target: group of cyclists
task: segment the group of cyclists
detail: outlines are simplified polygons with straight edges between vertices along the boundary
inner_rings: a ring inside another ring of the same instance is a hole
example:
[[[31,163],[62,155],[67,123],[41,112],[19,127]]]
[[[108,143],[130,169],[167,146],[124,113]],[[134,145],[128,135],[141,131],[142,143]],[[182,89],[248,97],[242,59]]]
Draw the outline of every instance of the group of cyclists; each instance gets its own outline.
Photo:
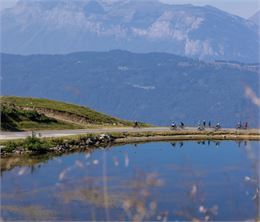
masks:
[[[177,127],[184,128],[184,123],[182,122],[181,121],[179,125],[177,125],[174,120],[171,125],[171,129],[177,129]]]
[[[206,120],[201,121],[203,122],[199,121],[198,124],[197,129],[199,130],[203,130],[207,128],[215,128],[213,129],[218,130],[222,127],[221,126],[219,122],[214,126],[212,126],[211,121],[206,122]],[[183,122],[181,122],[177,125],[175,121],[174,120],[171,124],[170,128],[173,129],[178,129],[176,128],[184,129],[185,126]],[[237,124],[236,128],[239,129],[248,129],[248,122],[241,123],[243,122],[239,121]],[[134,124],[134,128],[140,128],[140,126],[139,122],[135,121]]]
[[[248,129],[248,122],[242,123],[240,120],[237,124],[237,127],[235,128],[240,129]]]
[[[213,129],[217,130],[221,129],[221,126],[219,122],[216,125],[212,126],[211,121],[206,122],[204,119],[202,122],[200,120],[198,123],[197,129],[199,130],[203,130],[207,128],[207,127],[210,128],[215,128]],[[248,122],[244,122],[243,124],[240,120],[240,123],[239,121],[236,127],[238,129],[248,129]],[[173,121],[170,128],[172,129],[176,129],[178,128],[183,129],[184,127],[184,123],[182,122],[181,121],[179,125],[178,125]]]
[[[197,128],[199,130],[204,130],[206,127],[211,128],[212,128],[212,127],[211,122],[211,121],[206,122],[206,120],[201,121],[203,122],[199,121]],[[183,124],[185,123],[181,122],[179,123],[181,124],[177,125],[174,120],[171,125],[171,129],[176,129],[178,128],[183,129],[185,125]],[[219,122],[213,127],[214,128],[217,130],[221,128],[221,126]]]

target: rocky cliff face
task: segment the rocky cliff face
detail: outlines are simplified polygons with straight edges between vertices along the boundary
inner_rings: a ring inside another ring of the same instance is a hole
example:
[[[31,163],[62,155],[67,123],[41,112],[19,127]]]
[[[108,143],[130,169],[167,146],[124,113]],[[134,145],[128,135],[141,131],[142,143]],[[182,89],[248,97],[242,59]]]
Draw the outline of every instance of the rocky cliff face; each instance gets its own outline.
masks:
[[[101,51],[115,49],[124,49],[136,52],[168,52],[207,60],[218,59],[234,60],[248,62],[257,62],[259,42],[259,34],[257,25],[253,22],[227,13],[210,6],[198,7],[191,5],[169,5],[156,1],[133,1],[125,0],[119,1],[97,0],[70,1],[64,0],[42,1],[20,0],[15,7],[1,12],[2,40],[2,52],[21,54],[44,53],[65,53],[79,51]]]

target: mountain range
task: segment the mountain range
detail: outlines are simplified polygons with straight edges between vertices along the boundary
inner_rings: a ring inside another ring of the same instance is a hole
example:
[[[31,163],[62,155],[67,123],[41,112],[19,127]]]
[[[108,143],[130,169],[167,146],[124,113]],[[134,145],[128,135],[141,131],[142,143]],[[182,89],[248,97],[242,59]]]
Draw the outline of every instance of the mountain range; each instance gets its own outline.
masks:
[[[211,120],[213,125],[219,121],[225,126],[233,127],[238,120],[248,121],[249,126],[259,126],[259,110],[246,95],[253,94],[244,92],[248,85],[259,98],[259,64],[247,64],[223,61],[206,62],[166,53],[131,53],[127,51],[115,50],[109,52],[85,52],[62,55],[32,55],[26,56],[6,54],[1,54],[2,66],[2,95],[12,95],[47,98],[85,105],[102,112],[118,117],[130,120],[136,120],[161,125],[170,124],[173,120],[182,121],[186,124],[194,125],[200,120]]]
[[[259,25],[260,23],[260,10],[258,11],[254,14],[254,15],[249,18],[249,20],[253,21],[255,24]]]
[[[105,51],[115,49],[121,49],[136,52],[166,52],[210,61],[218,59],[246,62],[258,62],[259,30],[254,18],[248,20],[225,12],[211,6],[175,5],[168,5],[159,1],[115,0],[76,0],[72,1],[64,0],[43,1],[25,0],[19,0],[15,7],[0,11],[2,29],[1,34],[2,47],[1,51],[6,53],[23,54],[50,54],[69,53],[79,51]]]

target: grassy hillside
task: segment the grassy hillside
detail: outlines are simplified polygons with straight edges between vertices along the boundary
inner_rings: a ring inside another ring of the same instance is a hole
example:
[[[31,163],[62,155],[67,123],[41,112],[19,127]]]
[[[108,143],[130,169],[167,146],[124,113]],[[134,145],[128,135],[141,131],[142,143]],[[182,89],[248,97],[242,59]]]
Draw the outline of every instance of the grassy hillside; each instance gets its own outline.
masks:
[[[10,130],[14,131],[19,130],[28,130],[51,129],[69,129],[94,127],[111,126],[131,126],[134,124],[132,122],[126,121],[109,116],[95,111],[86,107],[66,103],[62,102],[45,99],[35,98],[31,98],[8,96],[2,96],[1,99],[1,130]]]
[[[74,129],[79,128],[76,124],[68,123],[51,118],[48,117],[43,114],[40,114],[35,111],[28,111],[20,110],[14,107],[7,105],[2,105],[1,108],[1,130],[10,131],[32,130],[49,129]]]

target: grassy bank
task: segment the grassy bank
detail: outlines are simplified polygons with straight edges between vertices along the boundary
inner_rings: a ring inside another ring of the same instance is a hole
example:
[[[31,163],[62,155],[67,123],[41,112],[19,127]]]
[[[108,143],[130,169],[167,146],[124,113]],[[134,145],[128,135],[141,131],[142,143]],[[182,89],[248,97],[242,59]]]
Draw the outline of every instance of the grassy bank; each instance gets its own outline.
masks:
[[[98,147],[103,146],[105,147],[109,145],[131,143],[139,143],[153,141],[172,141],[176,140],[180,141],[185,140],[260,140],[260,134],[259,130],[238,130],[232,129],[228,130],[208,131],[189,130],[163,131],[152,132],[150,131],[140,132],[116,132],[107,134],[108,139],[105,140],[99,139],[106,134],[88,134],[50,138],[39,138],[35,136],[29,137],[25,139],[20,139],[9,141],[1,141],[0,143],[2,147],[2,154],[31,152],[32,153],[61,152],[66,152],[74,150],[84,149],[88,147]]]

